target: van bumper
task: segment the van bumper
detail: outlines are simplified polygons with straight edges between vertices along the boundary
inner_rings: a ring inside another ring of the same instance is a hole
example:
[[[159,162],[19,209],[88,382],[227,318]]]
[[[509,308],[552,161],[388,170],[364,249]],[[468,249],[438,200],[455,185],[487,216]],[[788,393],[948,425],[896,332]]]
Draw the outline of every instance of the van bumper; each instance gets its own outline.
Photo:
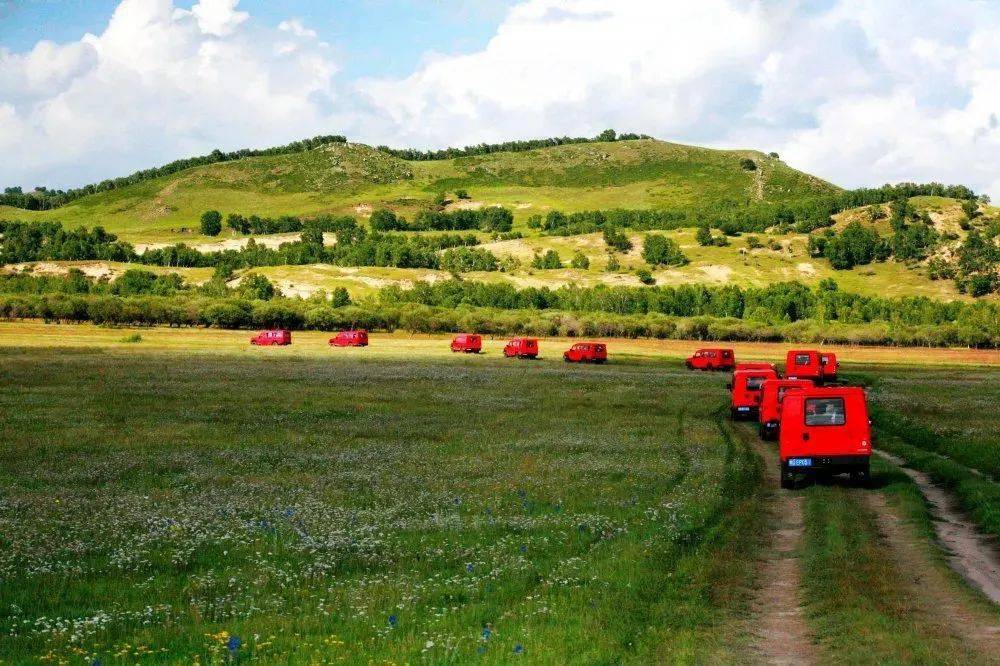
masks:
[[[782,467],[789,470],[802,472],[811,471],[822,471],[834,473],[868,470],[870,463],[870,455],[845,455],[841,456],[810,456],[811,464],[806,466],[789,467],[788,460],[782,460]],[[796,460],[807,456],[795,456]]]
[[[746,406],[742,407],[731,407],[731,414],[732,420],[758,420],[759,416],[759,408],[755,406]]]

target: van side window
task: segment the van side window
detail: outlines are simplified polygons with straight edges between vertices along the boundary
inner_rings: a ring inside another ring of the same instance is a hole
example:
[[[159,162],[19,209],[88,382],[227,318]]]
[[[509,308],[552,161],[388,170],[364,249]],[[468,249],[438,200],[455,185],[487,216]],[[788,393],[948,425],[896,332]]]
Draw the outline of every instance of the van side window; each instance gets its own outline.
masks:
[[[795,356],[795,365],[808,365],[810,362],[810,358],[808,354],[799,354]]]
[[[836,397],[834,398],[810,398],[805,401],[805,424],[809,426],[844,425],[846,421],[845,403],[843,398]]]

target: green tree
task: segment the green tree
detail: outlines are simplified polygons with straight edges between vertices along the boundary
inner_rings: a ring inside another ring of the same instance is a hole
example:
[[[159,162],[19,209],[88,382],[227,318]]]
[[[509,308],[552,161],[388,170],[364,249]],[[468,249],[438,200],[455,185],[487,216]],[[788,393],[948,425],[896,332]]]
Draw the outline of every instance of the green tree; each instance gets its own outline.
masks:
[[[644,239],[644,245],[642,255],[645,261],[651,266],[679,266],[684,265],[689,262],[678,245],[674,240],[658,234],[647,234]]]
[[[608,142],[614,142],[617,137],[616,131],[612,129],[607,129],[603,131],[596,137],[597,141]]]
[[[636,274],[641,283],[648,285],[652,285],[656,283],[656,281],[649,269],[644,267],[641,267],[636,270]]]
[[[467,190],[463,189],[459,189],[455,191],[456,197],[461,200],[467,200],[471,198]]]
[[[513,224],[513,215],[509,209],[497,206],[491,206],[482,211],[481,229],[485,231],[498,232],[509,232]]]
[[[373,212],[369,220],[369,227],[375,231],[383,231],[396,230],[400,229],[399,220],[393,211],[384,209],[378,209]]]
[[[627,252],[631,250],[633,246],[627,235],[615,227],[611,226],[605,226],[602,232],[604,241],[610,249],[622,252]]]
[[[571,266],[576,269],[588,269],[590,266],[590,262],[588,257],[579,250],[574,253],[574,254],[571,260]]]
[[[543,254],[535,254],[531,264],[533,268],[540,269],[558,269],[563,267],[562,261],[555,250],[550,249]]]
[[[744,158],[740,163],[741,169],[749,171],[753,171],[757,169],[757,166],[753,159],[748,158]]]
[[[203,213],[200,220],[200,228],[202,234],[210,236],[216,236],[221,232],[222,226],[222,216],[219,211],[214,210],[210,210]]]
[[[272,299],[278,293],[275,287],[265,276],[257,274],[250,274],[241,279],[238,289],[239,294],[244,298],[255,300],[262,300],[266,301]]]
[[[351,304],[350,296],[346,288],[342,287],[336,287],[333,291],[331,301],[331,305],[334,307],[344,307]]]
[[[620,263],[617,257],[614,253],[609,253],[607,262],[605,268],[606,272],[616,272],[620,271],[621,267]]]

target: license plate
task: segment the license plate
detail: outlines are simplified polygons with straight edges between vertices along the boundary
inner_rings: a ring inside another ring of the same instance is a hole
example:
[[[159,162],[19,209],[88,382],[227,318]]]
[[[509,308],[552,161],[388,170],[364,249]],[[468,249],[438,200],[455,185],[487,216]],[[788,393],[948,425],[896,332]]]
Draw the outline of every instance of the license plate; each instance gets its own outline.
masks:
[[[737,410],[742,412],[744,411],[748,411],[751,409],[748,407],[738,407]]]
[[[789,467],[808,467],[812,466],[812,458],[791,458],[788,462]]]

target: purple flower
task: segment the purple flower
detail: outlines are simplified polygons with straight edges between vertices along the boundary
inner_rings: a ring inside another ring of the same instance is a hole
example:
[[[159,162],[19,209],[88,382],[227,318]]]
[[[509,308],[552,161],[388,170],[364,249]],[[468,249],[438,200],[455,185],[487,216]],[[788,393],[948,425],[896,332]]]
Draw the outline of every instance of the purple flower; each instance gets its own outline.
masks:
[[[520,644],[516,644],[513,650],[515,654],[522,654],[524,651],[524,647]]]
[[[228,640],[227,644],[227,648],[231,655],[232,655],[234,658],[242,643],[241,639],[237,635],[232,635]]]
[[[466,566],[466,571],[470,573],[474,572],[473,571],[473,565],[472,563],[468,563]]]
[[[388,622],[391,627],[396,627],[398,623],[397,615],[393,614],[388,617]]]
[[[526,553],[527,549],[526,545],[525,544],[521,544],[520,547],[520,552],[522,553]]]
[[[485,640],[489,640],[492,634],[491,629],[487,627],[483,629],[482,634],[482,638]]]

